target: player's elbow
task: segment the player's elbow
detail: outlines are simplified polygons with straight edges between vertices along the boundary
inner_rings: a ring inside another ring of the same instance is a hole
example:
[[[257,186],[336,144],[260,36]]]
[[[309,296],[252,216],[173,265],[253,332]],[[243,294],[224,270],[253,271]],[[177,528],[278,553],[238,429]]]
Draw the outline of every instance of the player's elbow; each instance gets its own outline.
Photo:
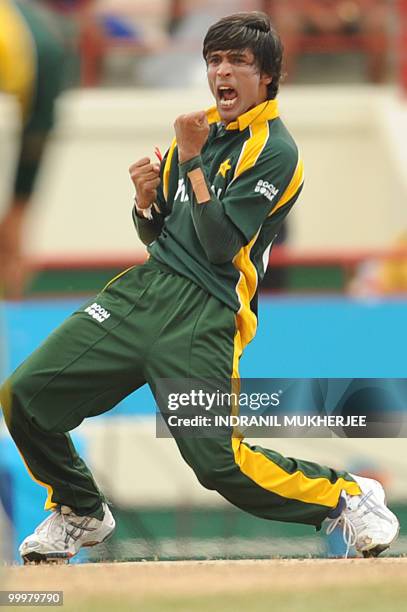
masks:
[[[141,241],[145,246],[149,246],[156,238],[156,236],[154,235],[145,235],[141,233],[140,232],[139,237]]]
[[[236,231],[230,231],[226,226],[221,231],[217,231],[216,227],[209,236],[205,235],[203,239],[201,239],[201,244],[205,252],[207,258],[211,264],[219,265],[231,262],[244,244],[242,236]]]
[[[228,260],[223,257],[218,256],[214,255],[216,256],[210,255],[212,256],[208,256],[208,259],[211,264],[216,265],[220,265],[226,263]]]
[[[211,264],[217,265],[221,265],[232,261],[235,255],[236,254],[234,250],[227,250],[221,245],[222,248],[212,248],[206,251],[207,258]]]

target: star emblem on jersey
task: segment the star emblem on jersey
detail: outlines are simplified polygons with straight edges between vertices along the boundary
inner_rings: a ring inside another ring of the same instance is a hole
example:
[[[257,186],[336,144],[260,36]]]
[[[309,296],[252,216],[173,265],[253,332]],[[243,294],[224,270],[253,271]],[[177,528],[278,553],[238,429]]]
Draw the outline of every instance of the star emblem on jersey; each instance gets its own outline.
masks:
[[[220,175],[224,178],[226,178],[226,175],[227,171],[231,169],[230,159],[228,159],[221,163],[217,174],[222,174]]]

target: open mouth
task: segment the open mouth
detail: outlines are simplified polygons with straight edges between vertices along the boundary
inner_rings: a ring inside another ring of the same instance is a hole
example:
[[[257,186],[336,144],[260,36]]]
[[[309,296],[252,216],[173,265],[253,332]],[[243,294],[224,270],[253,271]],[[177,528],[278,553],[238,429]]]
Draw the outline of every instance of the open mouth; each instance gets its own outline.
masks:
[[[224,86],[220,86],[217,91],[218,95],[219,102],[221,107],[225,109],[229,109],[233,107],[237,99],[237,93],[235,89],[230,87]]]

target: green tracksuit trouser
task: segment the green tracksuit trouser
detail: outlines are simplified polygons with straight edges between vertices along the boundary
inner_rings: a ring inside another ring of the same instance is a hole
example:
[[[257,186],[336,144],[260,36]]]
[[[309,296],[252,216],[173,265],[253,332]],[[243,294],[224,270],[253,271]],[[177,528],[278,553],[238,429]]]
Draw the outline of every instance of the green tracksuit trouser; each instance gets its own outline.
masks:
[[[2,387],[0,397],[8,428],[32,476],[48,489],[46,509],[58,504],[69,505],[77,514],[101,517],[103,497],[86,465],[76,452],[68,433],[86,418],[106,412],[134,390],[147,383],[154,389],[154,381],[160,378],[193,378],[228,379],[236,375],[239,355],[236,319],[233,311],[192,282],[150,259],[146,264],[132,268],[115,279],[96,297],[69,317],[14,373]],[[283,457],[277,452],[246,444],[226,431],[222,436],[199,438],[175,438],[180,452],[203,486],[217,491],[234,505],[259,517],[319,526],[338,502],[342,489],[354,496],[361,490],[350,475],[306,461]],[[88,308],[95,302],[99,307]]]

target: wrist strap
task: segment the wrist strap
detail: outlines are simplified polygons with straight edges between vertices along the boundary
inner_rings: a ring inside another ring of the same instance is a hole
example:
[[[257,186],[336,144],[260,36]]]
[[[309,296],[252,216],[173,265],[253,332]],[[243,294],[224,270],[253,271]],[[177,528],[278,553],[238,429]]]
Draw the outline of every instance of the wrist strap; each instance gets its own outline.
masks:
[[[137,200],[138,199],[134,198],[134,204],[136,211],[137,215],[144,218],[148,220],[152,220],[152,204],[147,208],[139,208],[137,204]]]

